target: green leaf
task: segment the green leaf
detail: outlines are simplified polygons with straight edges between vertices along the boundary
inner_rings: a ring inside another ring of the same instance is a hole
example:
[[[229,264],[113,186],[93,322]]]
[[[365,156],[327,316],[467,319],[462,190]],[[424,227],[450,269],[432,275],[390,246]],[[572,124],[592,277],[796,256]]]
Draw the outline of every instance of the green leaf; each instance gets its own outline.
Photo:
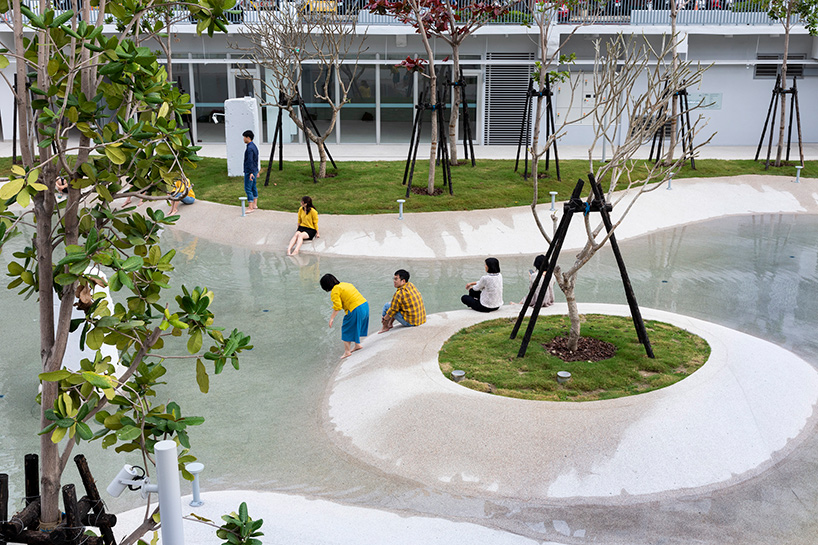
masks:
[[[8,59],[5,55],[0,55],[0,70],[4,69],[8,67],[10,63]]]
[[[89,348],[93,350],[97,350],[103,345],[105,333],[101,328],[95,328],[86,335],[86,344]],[[110,387],[110,384],[100,385],[95,384],[92,382],[95,386],[102,387]]]
[[[126,426],[116,431],[116,435],[120,440],[125,441],[131,441],[141,436],[141,429],[133,426]]]
[[[91,429],[88,425],[83,422],[77,422],[77,426],[76,430],[77,434],[84,440],[89,440],[93,437],[93,433]]]
[[[196,378],[199,388],[202,393],[208,393],[209,389],[209,377],[205,367],[201,360],[197,358],[196,371]]]
[[[122,264],[121,268],[128,272],[132,272],[144,266],[144,261],[142,257],[136,256],[131,256]]]
[[[38,376],[41,381],[50,382],[54,382],[62,380],[72,375],[71,371],[65,370],[60,370],[58,371],[43,373],[39,374]]]
[[[0,189],[0,199],[6,200],[19,193],[26,183],[25,179],[21,178],[19,179],[15,179],[5,183]]]
[[[53,431],[51,437],[51,441],[55,444],[59,443],[65,436],[69,428],[57,427]]]
[[[110,377],[91,372],[83,372],[82,377],[89,383],[98,388],[107,389],[114,388],[116,385],[115,381]]]
[[[118,148],[110,146],[106,146],[105,149],[105,154],[113,163],[117,165],[121,165],[125,163],[126,159],[126,155]]]
[[[187,344],[187,349],[190,354],[196,354],[201,350],[202,346],[202,334],[201,330],[197,329],[191,334]]]

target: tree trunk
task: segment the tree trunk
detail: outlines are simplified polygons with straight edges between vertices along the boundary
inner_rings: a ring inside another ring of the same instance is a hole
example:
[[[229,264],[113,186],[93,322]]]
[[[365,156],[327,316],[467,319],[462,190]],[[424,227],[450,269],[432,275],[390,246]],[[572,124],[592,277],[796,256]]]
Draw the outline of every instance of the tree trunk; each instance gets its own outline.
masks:
[[[453,99],[449,122],[449,147],[451,161],[453,165],[459,164],[457,140],[457,128],[459,116],[459,110],[462,100],[462,95],[463,89],[458,85],[452,86],[452,97]],[[452,76],[453,82],[458,82],[460,74],[459,53],[459,45],[455,44],[452,47],[453,66],[452,71]]]
[[[664,161],[666,165],[672,165],[674,158],[675,148],[677,144],[677,130],[679,102],[676,93],[679,89],[670,89],[671,95],[671,132],[669,145],[667,151],[667,155]],[[672,74],[675,74],[678,66],[678,50],[677,29],[676,25],[678,12],[678,7],[675,2],[672,2],[671,17],[672,60],[671,65]],[[658,128],[660,132],[660,138],[664,139],[664,125]]]
[[[775,166],[778,167],[782,166],[782,158],[785,139],[786,119],[786,94],[783,92],[780,95],[780,121],[777,151],[776,152]],[[783,58],[781,72],[781,90],[786,92],[787,88],[787,62],[790,30],[791,6],[791,2],[788,2],[785,22],[784,26],[785,30]]]
[[[578,347],[578,342],[580,337],[581,329],[580,315],[578,311],[577,303],[575,295],[574,283],[576,279],[575,275],[572,280],[564,283],[558,283],[566,298],[570,327],[568,339],[568,349],[572,351],[576,351]]]
[[[324,140],[319,140],[317,144],[319,155],[319,160],[320,160],[318,172],[318,177],[322,179],[327,177],[327,166],[328,156],[324,144]]]

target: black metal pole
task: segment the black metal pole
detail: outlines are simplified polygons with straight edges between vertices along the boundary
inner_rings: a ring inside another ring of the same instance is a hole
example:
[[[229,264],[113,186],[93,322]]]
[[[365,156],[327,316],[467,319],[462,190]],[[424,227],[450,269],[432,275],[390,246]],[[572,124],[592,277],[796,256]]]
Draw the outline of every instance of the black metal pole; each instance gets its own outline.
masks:
[[[773,138],[775,130],[776,124],[775,118],[777,114],[778,100],[776,99],[774,103],[772,114],[773,123],[770,129],[768,140],[767,155],[766,154],[765,170],[769,169]],[[781,93],[782,89],[780,87],[776,87],[774,93],[777,98]]]
[[[407,185],[406,196],[407,199],[410,195],[413,177],[422,129],[422,120],[425,110],[426,103],[422,102],[418,107],[417,113],[418,119],[417,131],[415,135],[415,140],[412,153],[412,158]]]
[[[533,93],[533,80],[529,80],[529,86],[525,93],[525,99],[522,122],[520,128],[520,132],[517,151],[514,171],[518,171],[520,153],[524,140],[526,119],[528,119],[529,115],[530,100]]]

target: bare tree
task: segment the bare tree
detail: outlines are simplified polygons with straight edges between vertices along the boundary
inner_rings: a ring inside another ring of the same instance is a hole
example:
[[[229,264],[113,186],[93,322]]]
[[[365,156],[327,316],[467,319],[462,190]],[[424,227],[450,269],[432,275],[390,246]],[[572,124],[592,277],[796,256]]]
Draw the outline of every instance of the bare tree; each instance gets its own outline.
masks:
[[[690,62],[668,62],[676,37],[664,40],[660,48],[654,49],[645,38],[639,45],[635,38],[627,39],[620,35],[603,45],[597,40],[593,82],[596,104],[591,113],[594,129],[594,137],[588,151],[589,170],[606,189],[606,201],[624,207],[613,224],[612,234],[628,214],[640,195],[657,189],[703,146],[709,143],[711,136],[691,149],[686,150],[670,164],[663,162],[651,163],[633,160],[639,148],[653,136],[657,129],[664,126],[672,114],[668,107],[675,89],[683,82],[691,86],[698,85],[706,68],[692,66]],[[569,348],[575,351],[580,335],[580,319],[576,301],[575,286],[580,269],[609,241],[610,233],[602,233],[603,223],[592,226],[592,215],[585,215],[584,220],[586,242],[568,268],[556,267],[554,276],[567,301],[570,321]],[[612,152],[611,160],[594,165],[593,155],[597,146],[603,142]],[[550,243],[551,237],[542,226],[535,205],[532,203],[532,212],[543,236]],[[691,134],[699,133],[706,123],[700,114],[691,128]],[[620,118],[627,121],[628,134],[618,136]],[[593,201],[593,192],[588,192],[587,202]]]
[[[247,22],[239,32],[251,43],[250,48],[232,44],[233,48],[244,51],[255,64],[265,67],[272,75],[271,80],[260,78],[268,99],[262,101],[262,105],[278,105],[279,92],[284,96],[282,105],[296,125],[318,147],[320,162],[318,177],[327,178],[327,154],[324,142],[334,130],[340,110],[348,100],[350,91],[356,84],[359,57],[364,50],[366,34],[357,34],[356,21],[334,12],[306,12],[290,3],[277,10],[258,10],[259,22]],[[299,108],[296,102],[298,96],[312,98],[329,106],[329,121],[323,131],[315,131],[309,123],[299,115]],[[302,81],[306,67],[314,67],[312,89],[302,89]]]
[[[797,23],[800,16],[801,23],[805,25],[810,35],[816,36],[818,32],[818,1],[814,0],[770,0],[768,15],[772,18],[780,22],[784,29],[784,43],[780,79],[780,109],[778,142],[774,166],[782,166],[782,158],[785,138],[786,120],[787,67],[789,51],[789,41],[791,30]],[[800,163],[804,164],[803,150],[801,150]]]

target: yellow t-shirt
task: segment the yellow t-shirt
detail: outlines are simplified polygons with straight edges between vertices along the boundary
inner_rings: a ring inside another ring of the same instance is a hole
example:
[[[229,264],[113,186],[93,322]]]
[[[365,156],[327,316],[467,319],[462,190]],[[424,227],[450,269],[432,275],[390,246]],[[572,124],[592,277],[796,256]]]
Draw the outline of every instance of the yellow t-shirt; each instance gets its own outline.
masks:
[[[189,181],[178,178],[174,180],[174,189],[173,196],[176,197],[182,195],[188,197],[195,198],[195,194],[192,188],[192,185]],[[188,192],[185,195],[185,190]]]
[[[341,282],[333,287],[330,293],[333,306],[333,310],[344,310],[348,313],[367,301],[351,283]]]
[[[309,213],[305,213],[304,208],[299,206],[298,213],[298,225],[313,229],[317,231],[318,215],[316,209],[313,207],[311,208]]]

